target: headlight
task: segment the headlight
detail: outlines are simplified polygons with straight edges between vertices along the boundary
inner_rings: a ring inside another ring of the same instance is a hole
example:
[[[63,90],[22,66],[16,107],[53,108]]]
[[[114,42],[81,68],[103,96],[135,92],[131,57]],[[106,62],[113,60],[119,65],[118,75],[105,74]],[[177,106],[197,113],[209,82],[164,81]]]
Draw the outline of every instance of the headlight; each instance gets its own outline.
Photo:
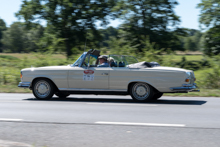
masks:
[[[191,76],[191,72],[186,72],[186,77],[185,82],[190,82]]]
[[[186,73],[187,76],[185,77],[190,78],[191,76],[191,72],[186,72]]]

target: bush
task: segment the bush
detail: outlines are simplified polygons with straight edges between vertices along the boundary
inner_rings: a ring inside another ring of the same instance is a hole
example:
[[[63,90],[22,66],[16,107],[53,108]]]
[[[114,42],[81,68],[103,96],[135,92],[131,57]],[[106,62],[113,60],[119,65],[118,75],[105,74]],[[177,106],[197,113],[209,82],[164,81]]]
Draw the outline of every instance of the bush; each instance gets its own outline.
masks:
[[[187,61],[185,57],[184,58],[183,56],[181,61],[176,63],[176,67],[177,66],[181,68],[192,70],[194,71],[206,68],[208,68],[212,67],[212,65],[209,60],[204,59],[201,61]]]

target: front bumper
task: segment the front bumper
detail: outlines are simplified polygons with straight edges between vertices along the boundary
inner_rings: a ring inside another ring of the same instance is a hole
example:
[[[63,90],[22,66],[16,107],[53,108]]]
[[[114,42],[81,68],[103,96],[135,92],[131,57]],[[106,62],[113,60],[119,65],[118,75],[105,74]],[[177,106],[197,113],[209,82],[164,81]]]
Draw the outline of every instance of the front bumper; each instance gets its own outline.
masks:
[[[171,91],[176,92],[200,92],[200,90],[199,89],[195,89],[197,88],[196,83],[192,84],[183,84],[182,87],[174,87],[170,88]]]
[[[23,88],[29,88],[31,84],[31,82],[19,82],[18,87]]]

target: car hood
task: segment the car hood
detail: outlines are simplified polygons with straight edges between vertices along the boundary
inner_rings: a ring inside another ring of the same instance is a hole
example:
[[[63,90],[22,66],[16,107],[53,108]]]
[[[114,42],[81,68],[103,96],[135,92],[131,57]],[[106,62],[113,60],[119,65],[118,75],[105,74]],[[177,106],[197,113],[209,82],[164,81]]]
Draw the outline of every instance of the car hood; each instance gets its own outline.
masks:
[[[156,66],[152,68],[156,70],[170,71],[178,71],[187,72],[192,70],[181,69],[183,68],[170,67],[160,66]]]
[[[63,66],[52,66],[38,67],[34,67],[22,69],[22,71],[28,71],[41,70],[63,70],[68,69],[71,67],[69,65],[65,66],[67,65]]]

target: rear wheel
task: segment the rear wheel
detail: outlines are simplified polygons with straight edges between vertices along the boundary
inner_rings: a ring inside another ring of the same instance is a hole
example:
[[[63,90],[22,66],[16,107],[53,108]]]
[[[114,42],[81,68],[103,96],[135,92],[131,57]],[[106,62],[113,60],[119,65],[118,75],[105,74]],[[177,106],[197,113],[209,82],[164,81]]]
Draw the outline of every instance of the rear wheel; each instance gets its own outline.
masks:
[[[55,88],[52,82],[46,79],[39,79],[35,81],[34,80],[32,91],[35,97],[40,100],[46,100],[51,99],[54,94]]]
[[[153,99],[154,92],[153,88],[149,85],[145,83],[137,82],[139,83],[134,83],[130,88],[130,94],[132,98],[136,101],[144,102],[149,101]]]
[[[155,93],[153,97],[153,100],[156,100],[162,97],[163,93],[161,92],[157,92],[159,93]]]
[[[71,94],[64,92],[59,92],[54,94],[60,98],[65,98],[69,96]]]

